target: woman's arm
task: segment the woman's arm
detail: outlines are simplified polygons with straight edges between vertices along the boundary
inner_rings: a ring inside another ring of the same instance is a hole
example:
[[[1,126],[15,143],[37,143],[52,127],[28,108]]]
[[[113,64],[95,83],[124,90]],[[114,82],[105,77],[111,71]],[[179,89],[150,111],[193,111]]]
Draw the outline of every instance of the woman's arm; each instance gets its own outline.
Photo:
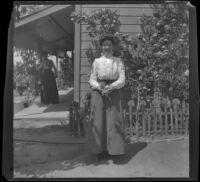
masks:
[[[93,61],[95,62],[93,62],[91,71],[90,78],[88,83],[89,83],[92,89],[96,89],[101,90],[101,86],[100,85],[97,81],[97,67],[96,60]]]
[[[119,59],[118,68],[119,76],[117,80],[110,85],[112,89],[118,89],[122,88],[125,84],[125,68],[123,62],[120,60]]]
[[[39,71],[41,70],[43,66],[42,61],[40,64],[36,66],[36,70]]]
[[[52,60],[49,60],[52,68],[53,68],[56,79],[57,77],[57,70]]]

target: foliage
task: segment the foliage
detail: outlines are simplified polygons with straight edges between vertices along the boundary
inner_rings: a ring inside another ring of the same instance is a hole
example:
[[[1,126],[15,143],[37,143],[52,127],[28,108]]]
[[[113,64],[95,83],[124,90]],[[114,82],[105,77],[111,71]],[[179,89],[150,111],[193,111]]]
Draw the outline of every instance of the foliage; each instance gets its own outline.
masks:
[[[185,53],[189,47],[189,39],[188,18],[186,6],[181,4],[177,4],[169,5],[163,4],[161,5],[153,5],[154,12],[152,17],[148,17],[145,15],[140,18],[142,33],[138,35],[138,41],[141,47],[132,50],[133,53],[136,50],[144,55],[139,55],[140,62],[144,62],[145,66],[141,70],[142,81],[147,83],[149,82],[149,78],[153,77],[154,84],[154,88],[159,88],[162,94],[168,96],[172,99],[176,97],[183,99],[188,97],[189,90],[188,79],[187,75],[185,73],[188,69],[188,59],[185,55]],[[142,53],[143,49],[146,51]]]
[[[120,27],[119,14],[115,11],[108,9],[103,9],[92,12],[90,15],[73,12],[72,16],[72,20],[78,23],[86,23],[89,36],[93,39],[92,44],[86,53],[91,64],[94,58],[100,56],[100,48],[97,40],[96,39],[106,32],[113,35],[118,43],[115,48],[115,55],[120,57],[124,61],[126,72],[126,85],[124,89],[131,90],[133,99],[137,101],[137,109],[139,109],[141,96],[142,97],[147,100],[152,99],[155,91],[159,92],[165,97],[170,97],[171,100],[176,97],[183,99],[188,99],[189,90],[188,75],[188,58],[184,56],[189,47],[189,43],[188,13],[185,4],[159,4],[155,5],[151,5],[154,11],[153,16],[147,16],[144,14],[140,19],[141,28],[142,32],[135,37],[132,37],[127,34],[120,33]]]
[[[66,55],[64,59],[61,60],[60,64],[62,72],[62,76],[61,77],[64,82],[65,83],[67,87],[73,87],[74,73],[74,67],[72,58],[70,58],[70,57]]]
[[[13,81],[14,85],[16,88],[20,93],[21,96],[25,90],[28,99],[29,98],[29,94],[38,95],[39,87],[37,86],[38,74],[36,70],[36,60],[38,60],[38,56],[36,52],[28,49],[20,49],[14,48],[15,53],[19,54],[22,58],[22,62],[18,62],[14,67],[14,77]],[[15,13],[15,20],[18,21],[22,18],[28,15],[36,12],[48,6],[49,5],[25,5],[17,3],[16,3],[14,7]],[[28,88],[32,92],[27,92]]]
[[[109,9],[100,9],[94,11],[89,15],[85,13],[81,14],[78,12],[73,12],[71,15],[71,20],[76,22],[79,23],[84,23],[88,25],[87,28],[88,33],[92,40],[91,39],[92,46],[89,46],[88,50],[87,50],[86,54],[88,58],[91,65],[95,58],[99,57],[101,52],[100,50],[100,46],[98,42],[98,39],[104,34],[114,34],[114,33],[119,31],[120,25],[121,25],[119,19],[119,14],[117,11],[113,11]]]
[[[71,58],[66,54],[64,58],[60,60],[60,67],[62,69],[58,71],[58,77],[57,81],[58,87],[59,90],[66,89],[69,87],[73,87],[74,75],[74,70],[73,59]]]
[[[58,71],[57,84],[58,90],[63,90],[67,89],[67,87],[64,77],[63,71],[58,70],[60,71]]]
[[[27,50],[22,49],[18,50],[17,50],[19,54],[22,58],[22,60],[21,62],[17,62],[15,66],[14,64],[14,73],[13,75],[14,77],[13,80],[15,86],[16,84],[16,88],[20,94],[21,95],[22,95],[24,91],[28,91],[29,89],[29,92],[25,92],[25,93],[29,93],[30,92],[34,95],[38,95],[38,91],[36,85],[39,78],[38,77],[38,73],[36,70],[37,62],[35,61],[39,58],[38,57],[37,53],[31,50]]]
[[[105,33],[109,33],[113,34],[118,31],[119,31],[120,24],[119,17],[119,13],[116,12],[118,11],[112,11],[109,9],[99,9],[101,10],[96,10],[91,13],[91,15],[89,15],[85,13],[81,14],[76,12],[73,12],[71,15],[71,20],[73,21],[77,21],[77,23],[84,23],[88,24],[87,31],[88,29],[89,36],[94,38],[95,37]],[[98,26],[99,25],[101,26]]]
[[[79,118],[83,121],[87,121],[89,120],[91,105],[90,107],[91,99],[91,93],[87,93],[84,97],[82,101],[83,105],[80,109],[80,117],[82,118]]]
[[[49,5],[24,5],[16,4],[14,8],[15,12],[15,20],[18,21],[25,16],[33,13],[44,8],[48,6]]]

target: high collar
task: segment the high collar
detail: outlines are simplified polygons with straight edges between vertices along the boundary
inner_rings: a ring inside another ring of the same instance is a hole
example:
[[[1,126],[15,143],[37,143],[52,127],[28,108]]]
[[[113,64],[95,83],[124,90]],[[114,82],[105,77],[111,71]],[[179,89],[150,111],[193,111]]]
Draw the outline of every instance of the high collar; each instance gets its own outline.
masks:
[[[101,56],[107,58],[113,58],[113,55],[112,54],[106,55],[108,54],[101,53]]]

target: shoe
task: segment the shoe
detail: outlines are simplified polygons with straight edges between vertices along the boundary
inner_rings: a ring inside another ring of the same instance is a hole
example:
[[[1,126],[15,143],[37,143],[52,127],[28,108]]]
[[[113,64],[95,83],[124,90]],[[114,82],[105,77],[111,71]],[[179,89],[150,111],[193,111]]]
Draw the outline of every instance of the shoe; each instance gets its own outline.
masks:
[[[101,161],[103,157],[102,153],[98,154],[97,155],[97,161]]]

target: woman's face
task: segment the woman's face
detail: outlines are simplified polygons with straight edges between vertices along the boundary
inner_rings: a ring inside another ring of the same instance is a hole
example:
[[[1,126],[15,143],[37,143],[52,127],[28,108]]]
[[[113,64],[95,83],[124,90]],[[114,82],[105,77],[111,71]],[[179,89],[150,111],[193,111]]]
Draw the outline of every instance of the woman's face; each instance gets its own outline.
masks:
[[[113,45],[112,41],[108,40],[106,40],[102,42],[102,52],[105,53],[112,53],[113,49]]]
[[[42,61],[43,60],[47,59],[47,54],[45,53],[44,52],[41,56]]]

